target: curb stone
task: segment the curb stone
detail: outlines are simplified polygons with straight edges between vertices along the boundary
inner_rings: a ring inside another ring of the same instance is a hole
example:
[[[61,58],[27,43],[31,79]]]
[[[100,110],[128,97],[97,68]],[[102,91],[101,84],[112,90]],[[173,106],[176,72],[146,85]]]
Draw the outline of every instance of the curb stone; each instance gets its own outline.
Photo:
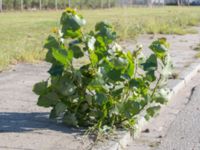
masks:
[[[115,141],[109,141],[108,143],[104,143],[104,144],[101,148],[99,147],[94,147],[93,150],[122,150],[130,143],[133,138],[137,137],[139,137],[143,127],[148,123],[143,116],[138,120],[138,122],[136,126],[136,130],[134,134],[134,137],[131,136],[130,132],[126,131],[125,131],[119,135],[119,138]],[[189,67],[182,71],[179,76],[179,79],[171,80],[169,80],[169,82],[167,86],[170,90],[169,97],[168,95],[169,101],[170,101],[172,97],[176,94],[182,89],[187,86],[187,85],[190,81],[200,70],[200,61],[195,61],[197,62],[192,63]],[[165,105],[164,105],[160,108],[162,109]],[[107,144],[106,146],[104,145]]]

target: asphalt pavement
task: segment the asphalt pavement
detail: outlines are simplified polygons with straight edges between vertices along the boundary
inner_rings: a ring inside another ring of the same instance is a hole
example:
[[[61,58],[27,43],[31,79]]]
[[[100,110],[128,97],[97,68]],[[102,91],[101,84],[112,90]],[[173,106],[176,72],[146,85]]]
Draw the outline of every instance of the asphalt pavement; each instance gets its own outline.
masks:
[[[192,79],[190,83],[174,97],[171,101],[160,113],[157,117],[152,119],[148,125],[143,129],[141,136],[134,140],[128,145],[127,150],[200,150],[200,72],[196,77]]]
[[[167,133],[165,138],[162,140],[160,145],[158,149],[161,150],[200,150],[200,86],[198,86],[193,89],[192,94],[188,103],[184,109],[178,114],[175,120],[171,125]]]

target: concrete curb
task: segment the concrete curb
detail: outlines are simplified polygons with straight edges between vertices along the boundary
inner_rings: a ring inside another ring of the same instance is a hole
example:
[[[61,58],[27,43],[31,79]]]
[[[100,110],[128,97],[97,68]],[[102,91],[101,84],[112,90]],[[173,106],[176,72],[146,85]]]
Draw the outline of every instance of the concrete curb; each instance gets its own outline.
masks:
[[[178,78],[180,79],[170,80],[169,81],[168,85],[167,85],[170,90],[169,97],[169,101],[170,101],[172,97],[187,85],[193,77],[197,75],[197,74],[200,70],[200,62],[198,61],[197,61],[193,63],[187,68],[181,72]],[[127,131],[120,134],[118,139],[115,141],[109,141],[107,145],[100,148],[94,148],[94,150],[121,150],[125,148],[131,141],[135,136],[136,137],[140,136],[142,129],[148,122],[146,121],[144,117],[141,117],[139,120],[137,125],[136,126],[136,133],[135,131],[134,136],[133,138],[130,133],[130,132]],[[166,105],[162,106],[163,107]]]

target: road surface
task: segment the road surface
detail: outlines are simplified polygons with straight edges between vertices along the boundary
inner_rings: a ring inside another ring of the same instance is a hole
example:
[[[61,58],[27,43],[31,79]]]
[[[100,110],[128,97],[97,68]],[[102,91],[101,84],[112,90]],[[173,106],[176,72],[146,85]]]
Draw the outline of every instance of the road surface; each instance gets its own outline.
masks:
[[[159,116],[154,119],[145,127],[143,132],[140,137],[134,140],[127,148],[127,150],[200,150],[200,74],[198,74],[191,82],[188,86],[175,96],[171,102],[161,111]]]

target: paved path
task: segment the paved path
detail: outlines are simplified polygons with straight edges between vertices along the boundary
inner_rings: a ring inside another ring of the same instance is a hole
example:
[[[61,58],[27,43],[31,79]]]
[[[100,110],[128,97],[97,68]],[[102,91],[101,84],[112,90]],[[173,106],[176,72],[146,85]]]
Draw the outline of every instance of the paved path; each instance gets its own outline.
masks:
[[[37,100],[37,96],[32,93],[32,88],[35,83],[42,80],[47,78],[46,70],[50,67],[46,64],[35,65],[25,64],[19,64],[12,70],[0,74],[0,140],[0,150],[51,150],[81,150],[86,148],[87,144],[80,140],[79,134],[83,133],[74,129],[70,129],[65,126],[56,124],[48,119],[49,109],[41,108],[36,105]]]
[[[160,145],[158,149],[161,150],[200,150],[200,86],[196,87],[189,102],[185,108],[179,113],[175,120],[170,127],[165,138],[162,140]]]
[[[144,126],[144,131],[139,138],[135,139],[127,148],[127,150],[200,150],[200,79],[200,73],[194,78],[193,78],[189,85],[174,97],[170,103],[165,107],[161,110],[160,115],[150,121],[150,122],[145,128]]]

